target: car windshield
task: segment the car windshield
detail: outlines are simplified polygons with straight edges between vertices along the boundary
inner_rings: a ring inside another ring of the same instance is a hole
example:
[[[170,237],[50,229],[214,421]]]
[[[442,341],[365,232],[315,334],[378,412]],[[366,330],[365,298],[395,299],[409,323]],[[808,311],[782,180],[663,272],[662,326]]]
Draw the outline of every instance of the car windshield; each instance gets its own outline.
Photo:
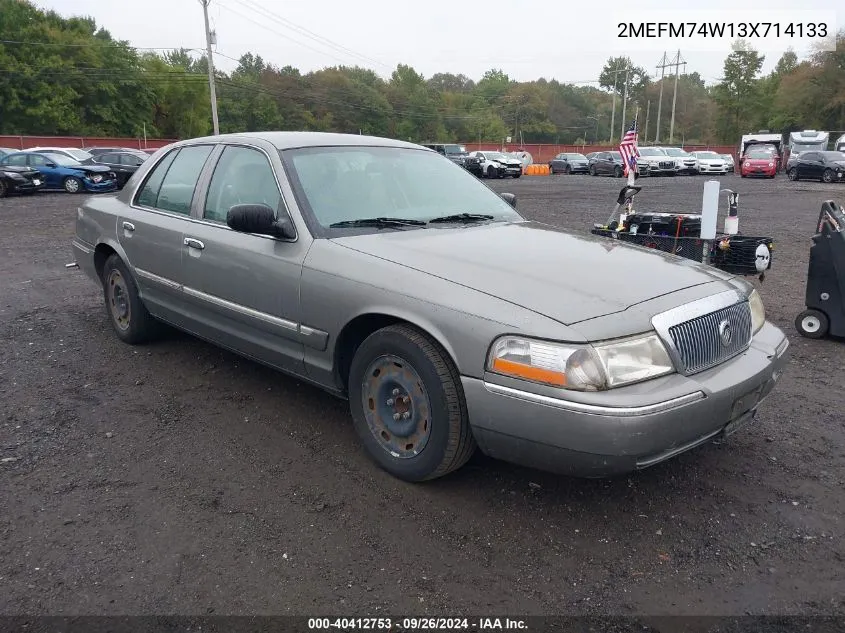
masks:
[[[689,153],[681,149],[675,148],[668,148],[664,150],[667,155],[674,157],[684,157],[689,156]]]
[[[459,155],[463,155],[467,154],[466,146],[456,145],[445,145],[445,153],[448,154]]]
[[[756,149],[748,152],[747,158],[751,159],[766,160],[771,160],[772,156],[770,152],[766,150]]]
[[[621,160],[622,157],[620,152],[616,151],[610,151],[609,154],[611,158]]]
[[[487,151],[483,154],[489,159],[495,159],[495,160],[508,158],[507,156],[500,152],[493,152]]]
[[[699,158],[710,159],[719,159],[724,157],[714,152],[708,151],[697,152],[696,156]]]
[[[77,149],[67,149],[67,153],[71,155],[78,160],[85,160],[91,158],[92,154],[86,151]]]
[[[639,152],[641,156],[666,156],[665,152],[655,148],[639,148]]]
[[[564,154],[565,157],[569,159],[580,160],[587,160],[587,157],[585,155],[578,153],[570,153],[568,154]]]
[[[67,166],[78,166],[81,164],[76,160],[71,158],[63,154],[55,153],[44,152],[42,155],[58,165]]]
[[[433,153],[407,148],[385,147],[316,147],[282,151],[281,153],[297,185],[297,194],[319,224],[327,229],[333,223],[374,218],[397,218],[427,222],[437,217],[465,213],[490,215],[495,220],[517,221],[523,219],[508,203],[470,173],[449,161],[443,161]]]

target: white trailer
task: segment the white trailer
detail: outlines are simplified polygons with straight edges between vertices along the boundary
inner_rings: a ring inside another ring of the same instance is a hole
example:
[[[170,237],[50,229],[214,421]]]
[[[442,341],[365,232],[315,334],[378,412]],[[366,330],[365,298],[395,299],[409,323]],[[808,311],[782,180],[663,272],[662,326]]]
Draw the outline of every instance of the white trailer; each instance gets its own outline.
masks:
[[[811,130],[790,133],[789,146],[790,155],[797,155],[806,151],[826,151],[828,148],[829,136],[828,132]]]

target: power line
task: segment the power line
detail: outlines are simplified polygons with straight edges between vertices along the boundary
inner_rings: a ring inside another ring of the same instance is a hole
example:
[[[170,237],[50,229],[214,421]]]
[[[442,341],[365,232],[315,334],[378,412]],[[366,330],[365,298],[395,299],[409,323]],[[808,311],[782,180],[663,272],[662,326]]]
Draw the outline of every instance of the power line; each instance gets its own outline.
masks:
[[[7,44],[33,46],[54,47],[85,48],[114,48],[142,50],[176,50],[199,51],[204,50],[201,48],[173,47],[144,47],[136,46],[126,43],[65,43],[24,41],[14,40],[0,40],[0,44]]]

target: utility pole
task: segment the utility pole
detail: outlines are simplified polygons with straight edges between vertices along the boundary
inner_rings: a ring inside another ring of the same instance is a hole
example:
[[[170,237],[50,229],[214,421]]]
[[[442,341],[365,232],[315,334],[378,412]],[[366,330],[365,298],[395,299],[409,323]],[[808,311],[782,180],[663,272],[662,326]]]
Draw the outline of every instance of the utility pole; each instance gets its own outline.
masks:
[[[628,96],[629,78],[630,70],[630,66],[626,69],[625,78],[625,85],[623,101],[622,124],[622,130],[620,134],[620,140],[623,138],[626,130],[626,113]]]
[[[626,59],[626,67],[612,71],[614,74],[613,98],[612,113],[610,125],[610,133],[609,144],[613,144],[613,135],[615,124],[616,98],[616,90],[618,83],[618,77],[620,73],[629,71],[630,61]],[[623,114],[623,120],[624,118],[624,112]],[[626,85],[627,87],[627,80]]]
[[[207,51],[208,71],[213,127],[214,134],[219,135],[219,126],[215,83],[214,74],[214,68],[212,52],[212,34],[209,28],[208,6],[211,0],[199,0],[203,8]]]
[[[662,107],[662,99],[665,74],[665,68],[669,66],[668,59],[665,51],[664,54],[657,68],[661,70],[660,89],[657,118],[655,140],[655,144],[659,144],[660,126],[660,122]]]
[[[648,135],[648,131],[650,112],[650,101],[651,100],[647,101],[647,106],[646,119],[643,134],[643,139],[647,142]]]
[[[678,50],[673,64],[675,65],[675,81],[672,108],[672,114],[670,126],[670,144],[672,143],[673,139],[675,115],[677,94],[679,75],[679,69],[681,65],[686,65],[686,61],[682,61],[680,50]]]

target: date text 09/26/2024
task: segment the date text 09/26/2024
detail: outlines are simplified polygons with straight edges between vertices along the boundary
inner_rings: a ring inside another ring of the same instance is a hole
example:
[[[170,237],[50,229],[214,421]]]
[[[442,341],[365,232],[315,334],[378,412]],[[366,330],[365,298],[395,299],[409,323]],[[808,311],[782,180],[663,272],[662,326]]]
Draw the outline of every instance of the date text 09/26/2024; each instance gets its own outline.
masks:
[[[404,631],[447,631],[451,630],[462,631],[501,630],[527,630],[527,623],[522,619],[493,617],[471,618],[409,617],[392,618],[386,617],[375,617],[371,618],[308,618],[308,630],[345,631],[374,630],[387,631],[391,630]]]

